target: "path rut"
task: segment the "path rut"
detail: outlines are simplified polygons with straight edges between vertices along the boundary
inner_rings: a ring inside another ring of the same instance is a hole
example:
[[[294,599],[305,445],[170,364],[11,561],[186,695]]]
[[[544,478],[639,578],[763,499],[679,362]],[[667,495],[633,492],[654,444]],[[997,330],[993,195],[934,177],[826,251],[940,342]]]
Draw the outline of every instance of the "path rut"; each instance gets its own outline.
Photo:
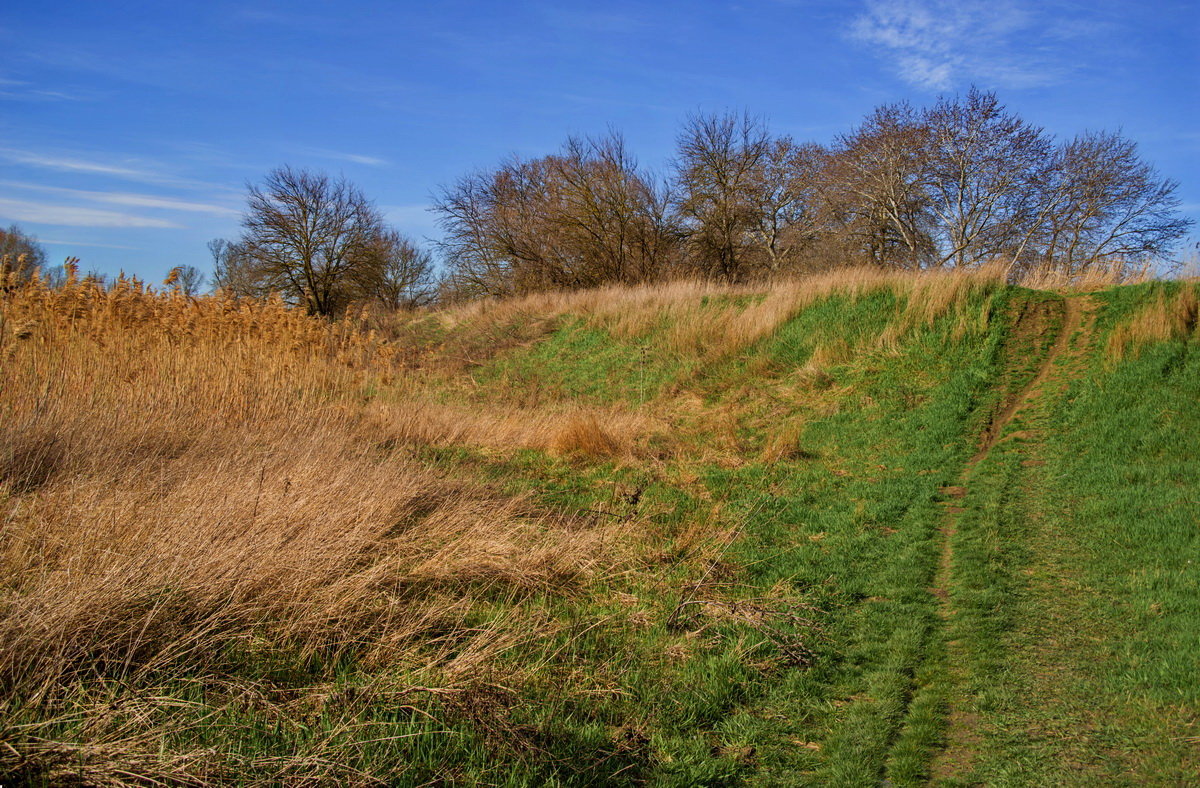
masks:
[[[1054,318],[1061,314],[1062,321],[1053,342],[1046,351],[1033,377],[1021,388],[1007,397],[981,434],[978,449],[965,465],[956,484],[942,488],[948,504],[942,526],[942,545],[938,571],[932,591],[939,599],[939,614],[947,627],[953,621],[955,610],[950,592],[954,561],[953,544],[960,515],[966,510],[955,503],[967,494],[969,481],[976,466],[985,459],[997,444],[1012,437],[1018,433],[1004,434],[1007,426],[1038,397],[1044,387],[1055,375],[1056,363],[1069,347],[1071,337],[1083,324],[1083,296],[1069,296],[1060,301],[1043,301],[1022,313],[1014,329],[1014,338],[1044,336]],[[934,782],[962,777],[970,771],[975,746],[978,742],[977,719],[960,696],[952,690],[949,708],[945,747],[934,760],[931,773]],[[953,687],[961,687],[964,679],[961,649],[956,641],[950,639],[947,643],[947,665]],[[1010,366],[1017,360],[1010,358],[1005,363]]]

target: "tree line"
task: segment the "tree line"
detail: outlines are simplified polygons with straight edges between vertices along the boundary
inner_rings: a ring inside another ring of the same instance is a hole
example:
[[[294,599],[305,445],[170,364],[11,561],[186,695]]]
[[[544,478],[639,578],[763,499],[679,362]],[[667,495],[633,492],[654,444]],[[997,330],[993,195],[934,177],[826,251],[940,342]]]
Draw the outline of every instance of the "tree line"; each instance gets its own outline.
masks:
[[[1000,258],[1017,272],[1047,269],[1074,276],[1097,266],[1136,265],[1166,257],[1193,224],[1178,213],[1177,185],[1140,158],[1135,143],[1113,132],[1086,132],[1061,141],[1007,109],[993,93],[972,88],[965,96],[945,97],[922,109],[903,102],[878,107],[857,126],[824,145],[772,134],[762,120],[745,113],[693,113],[681,126],[673,160],[661,174],[641,167],[619,133],[569,138],[557,152],[536,159],[510,158],[493,168],[470,173],[436,193],[433,208],[444,234],[435,247],[443,263],[439,275],[433,253],[391,226],[363,192],[345,179],[281,166],[249,189],[239,238],[210,241],[214,286],[234,295],[260,297],[274,292],[315,314],[334,315],[355,304],[376,303],[395,310],[449,300],[695,277],[738,283],[857,264],[912,269],[975,265]],[[15,227],[0,235],[1,256],[30,270],[44,264],[44,253]],[[192,293],[203,285],[203,273],[185,266],[173,275],[173,285]]]
[[[963,97],[944,98],[922,109],[904,102],[878,107],[859,125],[826,146],[771,134],[762,120],[740,113],[690,115],[678,136],[675,159],[664,177],[640,169],[617,134],[567,141],[560,152],[539,159],[506,161],[494,169],[470,174],[440,193],[435,206],[446,236],[443,244],[451,291],[462,296],[510,294],[542,289],[584,287],[611,282],[634,283],[678,276],[700,276],[736,282],[849,265],[872,265],[911,269],[974,265],[1001,258],[1020,271],[1047,267],[1074,276],[1098,265],[1137,264],[1167,255],[1193,224],[1177,213],[1176,185],[1140,158],[1134,143],[1113,132],[1088,132],[1060,141],[1006,109],[993,93],[972,89]]]

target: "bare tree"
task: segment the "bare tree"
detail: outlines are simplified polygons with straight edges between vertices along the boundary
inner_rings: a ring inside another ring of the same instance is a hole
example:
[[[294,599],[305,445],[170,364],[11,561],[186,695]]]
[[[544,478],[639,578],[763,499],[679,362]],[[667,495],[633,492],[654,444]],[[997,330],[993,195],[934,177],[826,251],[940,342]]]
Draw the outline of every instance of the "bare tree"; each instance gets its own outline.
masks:
[[[198,295],[205,285],[207,277],[200,269],[190,265],[182,265],[171,268],[163,284],[174,288],[184,295],[190,297]]]
[[[755,182],[761,180],[764,164],[771,151],[771,141],[763,122],[747,114],[695,114],[688,118],[678,139],[677,174],[679,209],[687,224],[689,246],[694,260],[706,275],[730,281],[745,278],[749,273],[749,243],[751,235],[760,224],[760,210],[752,194]]]
[[[391,309],[411,309],[429,304],[435,299],[437,288],[434,276],[434,262],[431,254],[417,246],[411,239],[394,229],[385,229],[377,238],[378,250],[382,263],[376,273],[377,279],[369,288],[377,301]]]
[[[619,135],[612,133],[600,138],[569,138],[560,155],[548,158],[549,170],[557,192],[557,210],[549,223],[555,228],[555,238],[573,252],[581,277],[595,282],[643,282],[659,277],[668,265],[677,235],[669,217],[669,200],[665,187],[641,172]]]
[[[921,118],[927,148],[923,160],[924,177],[920,178],[927,192],[929,209],[937,218],[935,239],[940,264],[961,266],[978,263],[1018,249],[1038,219],[1038,196],[1051,161],[1052,143],[1042,130],[1006,110],[993,93],[972,88],[964,98],[942,99]]]
[[[209,240],[207,247],[213,259],[213,271],[212,282],[215,289],[234,296],[263,297],[269,295],[271,291],[259,267],[243,253],[243,249],[238,243],[220,238]]]
[[[797,267],[801,255],[817,238],[820,221],[819,210],[819,177],[826,154],[824,149],[814,144],[798,144],[788,136],[769,140],[767,150],[751,173],[748,194],[753,210],[754,221],[749,231],[749,244],[754,251],[755,266],[772,274]]]
[[[36,271],[45,267],[47,258],[46,252],[34,236],[27,234],[18,226],[13,224],[6,230],[0,228],[0,283],[4,280],[4,274],[14,273],[19,280],[26,280]]]
[[[446,234],[442,246],[458,290],[482,295],[500,295],[579,286],[569,251],[556,244],[551,224],[555,211],[556,192],[551,181],[549,162],[545,159],[530,161],[512,159],[491,172],[476,172],[462,179],[438,198],[434,205]]]
[[[570,138],[560,153],[529,161],[511,159],[492,172],[476,172],[443,191],[434,206],[446,235],[442,248],[449,263],[452,289],[461,294],[499,295],[549,289],[586,287],[609,282],[641,282],[661,276],[670,265],[678,234],[670,221],[668,192],[650,176],[641,172],[618,135],[611,134],[602,138]]]
[[[385,230],[381,215],[359,189],[341,178],[335,180],[323,174],[283,167],[270,172],[262,184],[249,186],[248,209],[242,220],[243,234],[239,241],[226,247],[209,248],[217,255],[225,255],[224,270],[218,266],[218,281],[226,286],[240,287],[251,293],[276,291],[315,314],[331,315],[356,298],[365,296],[372,282],[377,281],[381,264],[378,239]]]
[[[1177,183],[1159,176],[1152,166],[1138,156],[1136,144],[1115,133],[1092,132],[1080,135],[1062,144],[1056,152],[1046,203],[1048,207],[1041,252],[1043,260],[1071,274],[1079,273],[1101,262],[1126,261],[1137,263],[1152,257],[1165,255],[1189,230],[1194,223],[1178,215]]]
[[[513,273],[515,257],[503,242],[496,196],[494,189],[496,178],[492,174],[479,171],[465,176],[452,186],[444,188],[433,206],[445,235],[439,246],[450,267],[445,289],[453,293],[454,299],[509,294],[515,290]]]
[[[917,112],[907,102],[878,107],[857,129],[838,138],[823,174],[822,199],[835,230],[854,239],[849,245],[874,264],[918,268],[935,263],[933,237],[935,217],[931,214],[928,187],[928,131]]]

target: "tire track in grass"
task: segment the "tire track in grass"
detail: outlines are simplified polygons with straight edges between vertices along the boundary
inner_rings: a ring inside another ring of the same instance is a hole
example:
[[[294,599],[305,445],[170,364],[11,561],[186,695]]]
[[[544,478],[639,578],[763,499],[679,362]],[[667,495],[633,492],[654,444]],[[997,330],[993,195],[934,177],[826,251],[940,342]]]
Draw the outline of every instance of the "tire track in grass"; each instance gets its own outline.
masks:
[[[1014,419],[1039,399],[1046,385],[1061,374],[1056,363],[1068,349],[1072,335],[1081,327],[1083,320],[1083,297],[1075,296],[1061,299],[1031,302],[1018,318],[1005,365],[1009,372],[1019,372],[1020,364],[1029,359],[1019,357],[1019,351],[1031,345],[1036,349],[1039,338],[1044,338],[1055,321],[1062,318],[1054,340],[1041,359],[1036,372],[1026,384],[1005,399],[980,436],[979,448],[964,466],[957,484],[942,488],[947,505],[943,523],[939,565],[932,592],[938,599],[939,614],[947,634],[945,657],[949,695],[944,748],[935,756],[930,775],[935,782],[957,780],[970,772],[974,751],[978,743],[978,717],[970,708],[962,692],[965,681],[965,660],[961,643],[952,637],[956,611],[951,593],[954,565],[953,546],[960,516],[966,509],[961,505],[969,490],[969,482],[976,468],[1000,442],[1016,437],[1034,437],[1023,431],[1005,434],[1005,430]]]

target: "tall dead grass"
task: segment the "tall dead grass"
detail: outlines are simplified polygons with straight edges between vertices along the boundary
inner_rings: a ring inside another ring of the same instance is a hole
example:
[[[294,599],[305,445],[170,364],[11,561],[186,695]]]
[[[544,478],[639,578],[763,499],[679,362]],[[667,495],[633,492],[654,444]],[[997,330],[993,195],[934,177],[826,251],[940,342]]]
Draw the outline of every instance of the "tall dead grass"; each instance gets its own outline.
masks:
[[[1160,288],[1157,296],[1125,321],[1117,325],[1110,334],[1106,349],[1108,358],[1113,361],[1119,361],[1131,353],[1138,353],[1143,346],[1151,343],[1192,337],[1200,334],[1200,286],[1185,282],[1180,284],[1175,293],[1169,296]]]
[[[383,425],[404,424],[403,436],[427,442],[520,440],[484,414],[453,429],[397,398],[390,406],[371,395],[387,386],[395,350],[351,321],[328,324],[281,305],[154,293],[135,280],[123,280],[109,292],[73,277],[62,290],[10,280],[0,288],[0,716],[0,760],[16,757],[20,763],[71,747],[91,747],[99,774],[117,757],[130,768],[153,760],[166,770],[170,758],[132,750],[96,739],[47,745],[44,724],[97,683],[131,687],[129,694],[185,673],[227,676],[264,653],[284,654],[301,664],[336,661],[343,656],[449,684],[468,680],[516,637],[537,637],[536,626],[525,621],[465,624],[481,594],[516,599],[534,591],[577,587],[616,563],[614,529],[536,509],[527,500],[451,477],[389,444]],[[552,443],[555,428],[545,424],[534,442]]]
[[[1059,266],[1045,265],[1025,271],[1017,279],[1016,283],[1025,287],[1042,290],[1070,290],[1082,292],[1092,292],[1120,285],[1141,283],[1154,279],[1154,269],[1151,262],[1135,263],[1123,260],[1101,260],[1080,271],[1068,271]]]
[[[654,332],[663,350],[710,361],[728,357],[769,336],[804,309],[822,299],[839,296],[855,299],[880,290],[893,290],[905,303],[905,309],[885,342],[897,340],[918,326],[931,325],[937,318],[963,305],[970,291],[1002,287],[1008,277],[1008,267],[999,263],[970,269],[949,269],[915,272],[869,267],[841,268],[818,274],[754,285],[725,285],[708,281],[681,281],[639,286],[615,286],[585,291],[541,293],[504,301],[482,301],[449,309],[440,317],[448,326],[487,319],[497,322],[570,314],[584,317],[592,325],[623,339],[638,339]]]

